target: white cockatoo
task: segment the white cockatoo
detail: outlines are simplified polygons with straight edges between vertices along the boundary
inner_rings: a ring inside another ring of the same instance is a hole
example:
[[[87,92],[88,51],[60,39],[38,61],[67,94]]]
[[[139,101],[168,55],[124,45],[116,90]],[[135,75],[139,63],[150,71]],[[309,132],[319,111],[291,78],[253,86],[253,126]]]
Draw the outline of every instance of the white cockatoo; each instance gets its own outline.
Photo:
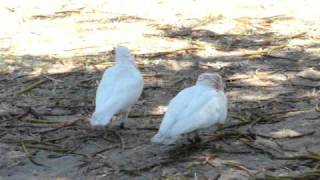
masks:
[[[174,144],[179,137],[184,134],[190,133],[199,129],[207,128],[216,124],[222,124],[226,120],[228,107],[227,102],[227,98],[224,93],[224,83],[222,78],[219,74],[215,73],[204,73],[199,76],[195,85],[191,87],[185,89],[178,93],[170,102],[167,110],[160,126],[159,132],[150,140],[154,143],[165,144]]]
[[[144,83],[142,75],[136,66],[134,62],[134,58],[129,51],[127,47],[120,46],[115,49],[115,65],[107,69],[104,73],[101,81],[98,87],[96,94],[96,104],[95,111],[91,117],[90,122],[93,127],[104,127],[108,125],[115,114],[119,114],[120,116],[121,122],[120,126],[124,126],[125,121],[127,120],[130,109],[138,100],[142,92]]]

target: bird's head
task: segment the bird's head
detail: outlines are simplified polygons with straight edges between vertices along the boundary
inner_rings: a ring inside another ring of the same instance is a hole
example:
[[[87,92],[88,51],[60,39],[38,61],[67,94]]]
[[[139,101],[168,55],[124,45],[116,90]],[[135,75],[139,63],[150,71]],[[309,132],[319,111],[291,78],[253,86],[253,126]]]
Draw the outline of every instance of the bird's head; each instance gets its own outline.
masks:
[[[116,62],[120,62],[119,63],[123,62],[127,62],[134,63],[134,59],[133,55],[132,55],[127,47],[123,46],[119,46],[115,48],[115,58]]]
[[[197,84],[202,84],[207,85],[221,91],[224,91],[224,83],[222,77],[217,73],[203,73],[201,74],[200,74],[197,80]]]

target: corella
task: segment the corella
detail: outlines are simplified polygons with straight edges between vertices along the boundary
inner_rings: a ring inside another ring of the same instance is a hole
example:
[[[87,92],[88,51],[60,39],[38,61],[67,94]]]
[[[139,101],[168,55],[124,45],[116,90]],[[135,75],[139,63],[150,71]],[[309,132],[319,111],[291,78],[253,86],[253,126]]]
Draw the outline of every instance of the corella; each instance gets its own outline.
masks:
[[[162,144],[174,144],[182,135],[190,133],[203,128],[207,128],[216,124],[221,124],[226,120],[228,107],[227,102],[227,98],[224,93],[224,83],[222,78],[219,74],[215,73],[204,73],[199,76],[197,81],[195,85],[191,87],[185,89],[180,92],[171,100],[169,104],[168,109],[161,123],[159,131],[151,140],[152,142]]]
[[[131,108],[138,100],[142,92],[144,83],[142,75],[135,65],[134,58],[127,47],[118,46],[115,50],[115,65],[107,69],[104,73],[97,90],[96,95],[96,102],[95,110],[90,120],[91,125],[94,127],[104,127],[108,125],[114,115],[118,114],[120,115],[121,123],[122,128],[127,119]]]

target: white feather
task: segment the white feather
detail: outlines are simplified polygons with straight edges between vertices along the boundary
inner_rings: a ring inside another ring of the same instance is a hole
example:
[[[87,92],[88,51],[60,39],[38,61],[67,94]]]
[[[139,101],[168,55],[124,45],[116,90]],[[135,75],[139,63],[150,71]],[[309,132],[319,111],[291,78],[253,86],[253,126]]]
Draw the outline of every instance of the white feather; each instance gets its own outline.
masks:
[[[223,91],[218,90],[210,86],[203,84],[197,84],[191,87],[190,87],[183,90],[179,93],[171,100],[169,104],[168,109],[160,126],[159,132],[150,140],[155,143],[168,144],[172,144],[183,134],[189,133],[195,130],[209,127],[217,123],[223,123],[227,116],[227,98]]]
[[[104,73],[101,81],[98,87],[96,94],[96,107],[91,119],[90,118],[90,122],[92,126],[104,126],[108,125],[114,115],[121,112],[125,112],[129,110],[137,101],[141,94],[143,89],[143,78],[140,72],[136,67],[134,63],[134,59],[131,55],[129,51],[126,47],[117,47],[116,50],[116,62],[114,66],[107,69]]]

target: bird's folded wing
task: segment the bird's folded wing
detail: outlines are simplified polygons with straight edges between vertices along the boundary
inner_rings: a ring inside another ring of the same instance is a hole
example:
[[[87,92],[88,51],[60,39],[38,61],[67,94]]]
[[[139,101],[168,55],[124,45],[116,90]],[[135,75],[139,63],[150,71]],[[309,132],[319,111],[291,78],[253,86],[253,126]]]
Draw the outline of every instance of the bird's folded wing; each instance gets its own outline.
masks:
[[[174,136],[179,135],[186,133],[188,133],[197,129],[207,127],[211,125],[215,122],[219,115],[217,112],[217,103],[215,103],[215,99],[212,95],[212,91],[207,91],[200,89],[195,92],[194,91],[194,96],[188,104],[188,105],[179,115],[176,119],[175,123],[170,128],[170,134]]]
[[[105,71],[101,80],[98,87],[96,95],[96,108],[98,108],[99,109],[104,103],[108,101],[109,98],[111,98],[115,90],[115,89],[118,85],[119,80],[118,80],[121,74],[121,73],[117,68],[113,67],[111,67]]]
[[[110,68],[111,71],[105,73],[102,82],[101,86],[99,85],[97,96],[98,98],[102,98],[96,100],[99,105],[106,106],[107,104],[111,105],[114,103],[118,105],[122,108],[126,108],[128,106],[132,105],[138,99],[141,94],[143,87],[143,79],[140,73],[133,69],[119,68],[115,70]]]
[[[187,88],[178,93],[170,102],[168,106],[167,110],[163,119],[160,126],[159,132],[164,134],[175,124],[178,117],[181,112],[187,107],[189,103],[189,99],[192,98],[194,89],[196,87],[192,86],[194,87]]]

